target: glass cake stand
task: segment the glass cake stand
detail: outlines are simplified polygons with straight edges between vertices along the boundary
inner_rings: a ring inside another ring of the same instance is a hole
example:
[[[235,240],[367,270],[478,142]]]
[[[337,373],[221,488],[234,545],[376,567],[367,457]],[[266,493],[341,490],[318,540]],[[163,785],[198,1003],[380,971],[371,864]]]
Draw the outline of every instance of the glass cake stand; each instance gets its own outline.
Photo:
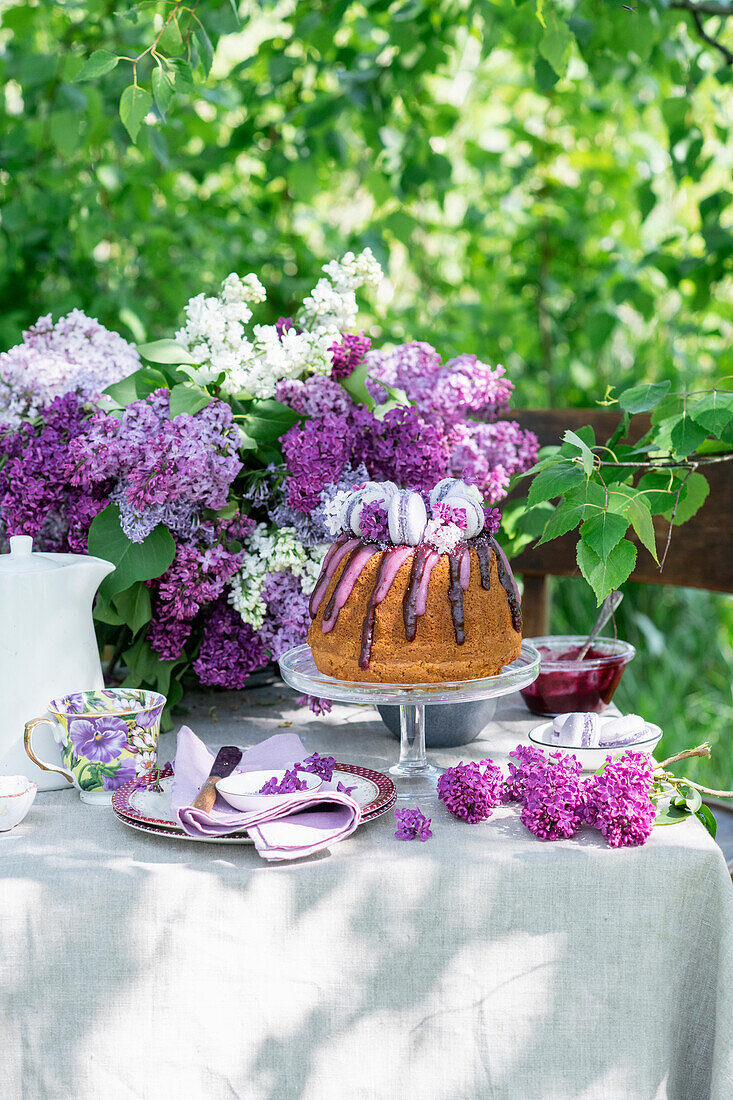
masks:
[[[425,706],[484,700],[509,694],[532,683],[538,675],[541,655],[531,643],[523,640],[519,658],[504,668],[500,674],[486,678],[440,683],[400,684],[342,681],[321,673],[316,667],[309,644],[303,644],[290,650],[279,658],[281,676],[288,685],[306,694],[341,702],[400,706],[401,745],[399,761],[389,769],[390,774],[398,778],[397,797],[407,799],[423,798],[435,795],[436,782],[443,770],[428,762],[425,743]]]

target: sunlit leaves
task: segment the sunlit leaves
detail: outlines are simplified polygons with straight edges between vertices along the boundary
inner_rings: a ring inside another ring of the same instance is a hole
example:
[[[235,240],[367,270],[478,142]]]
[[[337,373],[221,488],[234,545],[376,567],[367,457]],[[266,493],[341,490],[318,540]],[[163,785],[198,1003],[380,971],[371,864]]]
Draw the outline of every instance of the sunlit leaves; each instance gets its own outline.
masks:
[[[122,93],[119,108],[121,121],[127,130],[132,141],[136,142],[143,120],[152,106],[152,95],[144,89],[136,85],[129,85]]]
[[[633,414],[649,410],[658,404],[667,394],[671,385],[669,381],[637,385],[623,391],[619,396],[619,404],[622,410],[628,413]]]
[[[101,49],[94,51],[91,55],[84,63],[82,67],[74,78],[76,82],[81,82],[95,79],[113,70],[118,65],[119,57],[107,50]]]
[[[635,567],[637,554],[636,547],[626,539],[622,539],[603,558],[585,542],[581,540],[577,548],[577,562],[582,574],[591,586],[599,606],[612,590],[620,587],[629,577]]]

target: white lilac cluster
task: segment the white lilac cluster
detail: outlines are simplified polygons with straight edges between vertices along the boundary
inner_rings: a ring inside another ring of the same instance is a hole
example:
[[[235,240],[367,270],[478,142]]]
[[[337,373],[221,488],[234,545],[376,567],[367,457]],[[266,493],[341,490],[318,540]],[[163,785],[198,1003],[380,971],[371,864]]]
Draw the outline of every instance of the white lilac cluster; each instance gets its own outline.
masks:
[[[90,398],[96,397],[109,385],[136,371],[141,365],[136,349],[115,332],[105,329],[96,319],[87,317],[81,310],[75,309],[54,324],[51,315],[43,316],[28,330],[23,333],[23,342],[0,354],[0,426],[16,428],[24,419],[35,417],[41,407],[72,390]]]
[[[333,260],[322,267],[326,277],[320,279],[309,296],[305,298],[298,319],[299,324],[314,333],[340,333],[354,328],[357,320],[357,306],[355,292],[361,286],[377,286],[382,278],[381,268],[370,248],[366,248],[359,256],[349,251],[339,260]]]
[[[260,523],[249,539],[240,569],[231,580],[228,601],[240,615],[243,621],[258,630],[263,626],[267,612],[267,605],[262,593],[267,576],[272,573],[287,572],[300,579],[301,591],[307,595],[311,593],[319,576],[322,557],[322,547],[306,548],[300,541],[294,528],[286,527],[272,530],[266,523]]]
[[[273,398],[279,381],[300,378],[307,374],[330,375],[332,364],[331,347],[341,343],[341,333],[355,326],[357,315],[355,289],[364,284],[373,285],[381,279],[381,270],[369,248],[358,256],[348,252],[341,260],[333,260],[323,268],[325,274],[304,302],[296,326],[284,327],[259,324],[246,328],[253,316],[251,306],[265,301],[266,291],[255,274],[241,278],[233,273],[225,278],[219,296],[196,295],[185,307],[185,324],[174,337],[197,364],[187,369],[194,380],[202,386],[221,379],[221,391],[232,396],[246,394],[260,398]]]

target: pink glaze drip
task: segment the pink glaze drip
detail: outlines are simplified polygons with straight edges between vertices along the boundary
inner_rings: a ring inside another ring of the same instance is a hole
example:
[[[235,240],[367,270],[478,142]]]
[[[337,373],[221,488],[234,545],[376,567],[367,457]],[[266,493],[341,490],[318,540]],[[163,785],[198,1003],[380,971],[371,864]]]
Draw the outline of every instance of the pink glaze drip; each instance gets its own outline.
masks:
[[[322,633],[328,633],[333,629],[336,623],[340,609],[344,606],[353,589],[356,582],[368,560],[381,550],[376,546],[360,544],[358,540],[353,540],[358,547],[352,551],[348,561],[336,585],[325,610],[322,626]]]
[[[319,577],[309,602],[309,610],[311,618],[315,618],[327,591],[330,582],[338,566],[345,556],[361,542],[357,539],[341,538],[332,544],[324,559]]]
[[[426,560],[422,574],[417,588],[415,606],[417,616],[422,616],[426,613],[430,578],[433,568],[437,563],[440,556],[436,551],[432,551]]]
[[[470,582],[471,569],[470,552],[467,547],[463,547],[460,562],[460,584],[464,591],[468,589]]]
[[[359,666],[363,671],[369,667],[374,632],[376,607],[382,602],[388,593],[401,566],[413,552],[413,547],[396,547],[385,552],[381,560],[372,592],[369,599],[362,629],[362,639]]]

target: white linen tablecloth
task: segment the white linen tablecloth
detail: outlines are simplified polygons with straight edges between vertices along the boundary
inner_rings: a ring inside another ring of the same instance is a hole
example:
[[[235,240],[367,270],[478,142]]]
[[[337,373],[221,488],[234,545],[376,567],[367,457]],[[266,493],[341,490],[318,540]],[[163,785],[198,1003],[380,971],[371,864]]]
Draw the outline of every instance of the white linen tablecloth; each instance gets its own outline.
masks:
[[[611,851],[594,831],[572,841],[542,843],[521,826],[516,809],[505,807],[480,826],[454,821],[437,801],[422,807],[433,819],[434,838],[424,843],[396,841],[391,811],[328,853],[290,864],[268,865],[252,849],[170,840],[128,830],[109,810],[82,805],[74,791],[39,794],[26,822],[0,839],[0,1084],[3,1100],[130,1100],[237,1097],[241,1100],[386,1100],[407,1095],[432,1100],[725,1100],[733,1096],[733,892],[721,852],[698,822],[657,829],[644,849]],[[249,694],[196,697],[185,721],[210,743],[252,744],[291,722],[308,747],[383,770],[396,758],[397,747],[371,709],[339,706],[321,720],[296,707],[293,692],[279,687]],[[533,723],[518,697],[511,697],[479,742],[432,754],[443,765],[491,755],[499,762]],[[173,757],[173,738],[162,738],[161,761]]]

